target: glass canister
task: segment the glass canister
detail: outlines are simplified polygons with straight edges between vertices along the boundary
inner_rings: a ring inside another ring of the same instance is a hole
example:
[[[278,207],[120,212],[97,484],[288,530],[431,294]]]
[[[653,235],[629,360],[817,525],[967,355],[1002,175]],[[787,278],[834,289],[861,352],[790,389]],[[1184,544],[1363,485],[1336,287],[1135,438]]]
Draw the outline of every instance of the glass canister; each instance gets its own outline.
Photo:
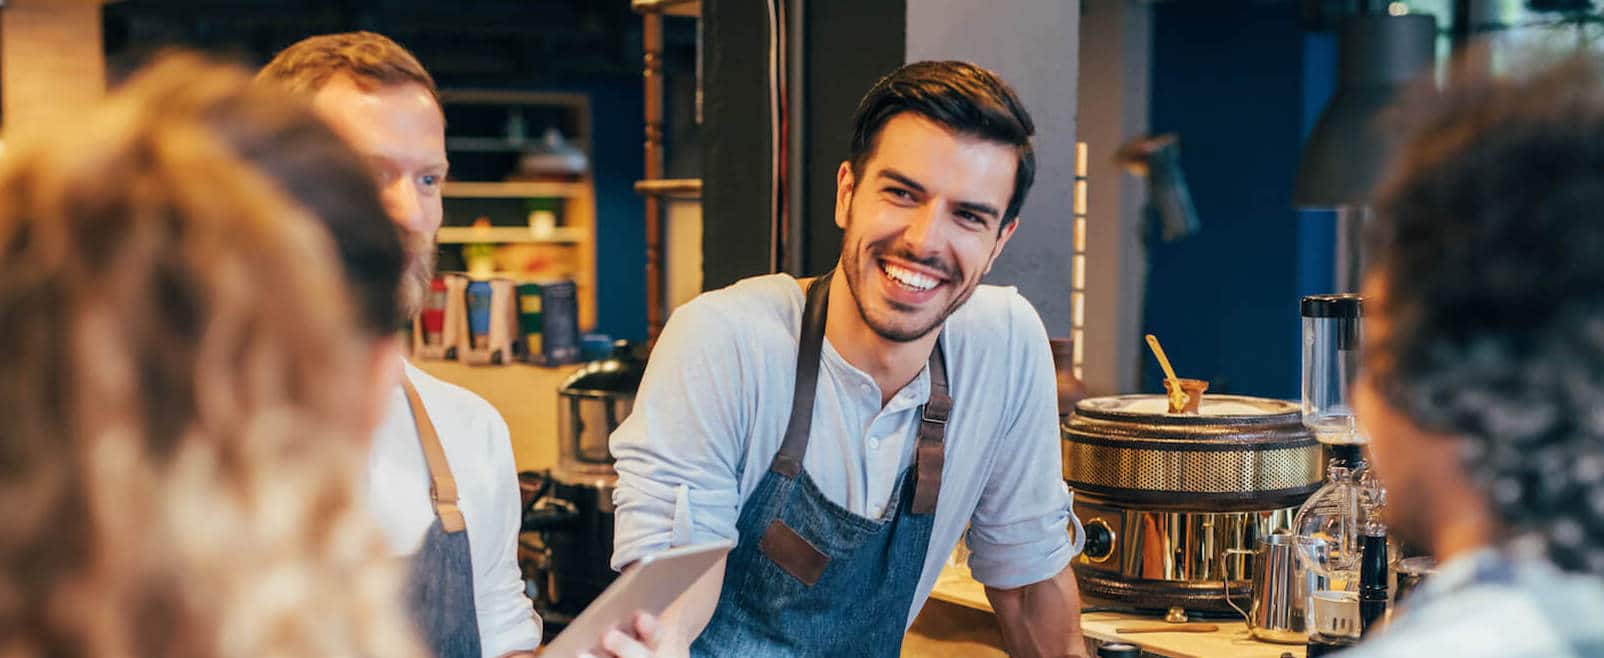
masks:
[[[1368,440],[1359,432],[1355,423],[1350,398],[1350,387],[1358,375],[1362,330],[1363,298],[1354,293],[1304,296],[1301,303],[1302,329],[1302,416],[1304,424],[1314,433],[1317,440],[1328,445],[1364,445]]]

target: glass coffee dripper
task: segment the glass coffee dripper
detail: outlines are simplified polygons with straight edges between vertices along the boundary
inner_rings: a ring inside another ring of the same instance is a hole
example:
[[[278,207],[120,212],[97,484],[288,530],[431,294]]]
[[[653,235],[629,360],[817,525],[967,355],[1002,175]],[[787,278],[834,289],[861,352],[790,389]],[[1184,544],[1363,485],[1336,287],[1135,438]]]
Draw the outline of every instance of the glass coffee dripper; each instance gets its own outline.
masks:
[[[1304,567],[1331,580],[1333,588],[1353,587],[1358,572],[1364,525],[1382,504],[1385,494],[1370,473],[1361,451],[1369,439],[1359,431],[1350,402],[1350,387],[1359,374],[1362,333],[1363,298],[1354,294],[1304,296],[1301,303],[1303,355],[1302,408],[1303,422],[1326,447],[1328,462],[1325,484],[1300,507],[1294,519],[1297,554]]]

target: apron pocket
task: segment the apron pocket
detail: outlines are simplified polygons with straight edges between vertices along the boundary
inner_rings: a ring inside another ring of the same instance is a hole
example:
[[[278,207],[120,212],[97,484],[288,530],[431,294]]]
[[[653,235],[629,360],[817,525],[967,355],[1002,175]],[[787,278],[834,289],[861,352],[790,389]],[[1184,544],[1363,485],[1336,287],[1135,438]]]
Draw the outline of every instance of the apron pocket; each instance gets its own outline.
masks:
[[[774,563],[789,574],[810,587],[814,585],[822,575],[830,560],[828,556],[821,552],[804,538],[778,518],[771,522],[759,544],[760,550]]]

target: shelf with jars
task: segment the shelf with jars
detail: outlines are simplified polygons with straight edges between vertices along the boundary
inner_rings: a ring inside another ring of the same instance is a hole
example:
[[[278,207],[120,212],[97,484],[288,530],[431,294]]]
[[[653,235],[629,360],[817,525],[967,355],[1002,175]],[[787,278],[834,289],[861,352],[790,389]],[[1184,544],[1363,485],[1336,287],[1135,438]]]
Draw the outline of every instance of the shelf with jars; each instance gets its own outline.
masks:
[[[443,272],[463,272],[473,279],[508,278],[518,282],[575,281],[578,295],[580,329],[589,329],[595,324],[595,192],[590,166],[590,108],[588,98],[582,94],[492,90],[442,90],[441,97],[447,120],[446,148],[451,165],[450,179],[443,187],[444,221],[436,237],[438,269]]]

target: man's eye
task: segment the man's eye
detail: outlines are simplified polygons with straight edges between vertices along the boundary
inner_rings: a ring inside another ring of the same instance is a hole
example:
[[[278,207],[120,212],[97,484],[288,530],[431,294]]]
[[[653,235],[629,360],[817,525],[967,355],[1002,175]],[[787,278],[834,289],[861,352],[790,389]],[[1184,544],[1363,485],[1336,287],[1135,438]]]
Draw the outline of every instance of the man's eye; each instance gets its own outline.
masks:
[[[913,199],[913,195],[907,190],[899,188],[886,188],[886,192],[898,199],[905,200],[909,200]]]
[[[425,186],[432,187],[438,185],[441,177],[437,175],[429,174],[420,177],[420,182]]]

